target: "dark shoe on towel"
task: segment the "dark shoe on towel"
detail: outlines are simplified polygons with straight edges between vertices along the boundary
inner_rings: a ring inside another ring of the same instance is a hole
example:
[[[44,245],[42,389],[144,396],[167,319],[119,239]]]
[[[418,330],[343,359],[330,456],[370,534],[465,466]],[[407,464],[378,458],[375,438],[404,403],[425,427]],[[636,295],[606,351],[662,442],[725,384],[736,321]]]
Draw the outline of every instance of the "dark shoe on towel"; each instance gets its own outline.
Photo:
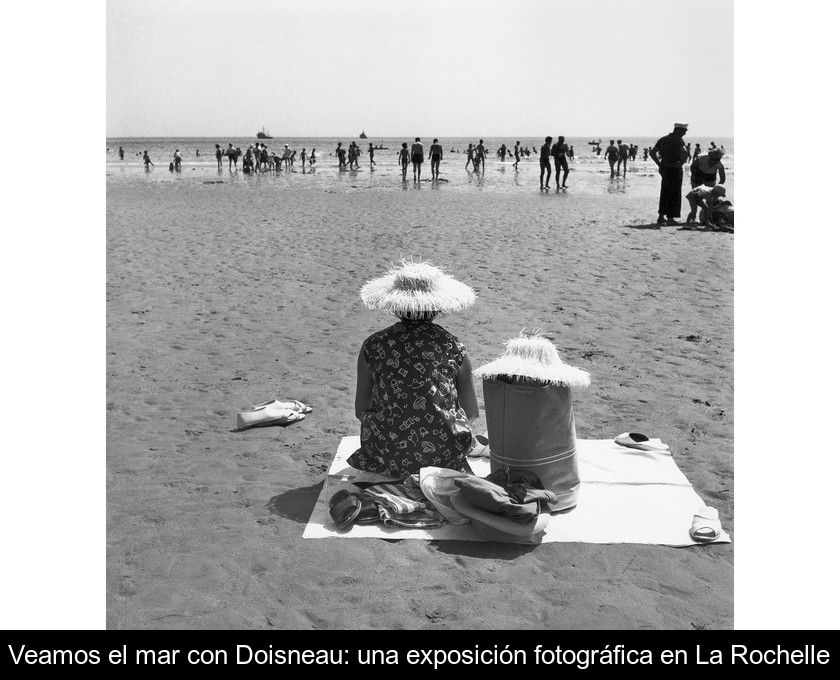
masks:
[[[329,502],[330,510],[330,514],[339,531],[343,531],[351,526],[362,510],[362,498],[357,494],[349,492],[345,489],[341,489],[333,495]]]

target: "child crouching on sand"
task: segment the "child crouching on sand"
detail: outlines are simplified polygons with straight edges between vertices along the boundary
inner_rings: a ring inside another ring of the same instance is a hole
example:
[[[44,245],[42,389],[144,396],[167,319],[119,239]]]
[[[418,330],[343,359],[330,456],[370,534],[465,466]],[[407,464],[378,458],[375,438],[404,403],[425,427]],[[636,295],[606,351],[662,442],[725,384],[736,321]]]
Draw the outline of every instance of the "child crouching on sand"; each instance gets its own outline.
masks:
[[[462,310],[473,304],[475,297],[473,290],[430,264],[404,261],[384,276],[369,282],[361,289],[361,297],[368,309],[388,310],[400,319],[397,323],[368,337],[363,344],[357,361],[356,416],[361,422],[361,448],[347,460],[355,469],[401,477],[418,472],[421,467],[433,466],[467,471],[466,456],[473,442],[469,421],[478,417],[478,406],[473,384],[471,364],[464,347],[457,338],[433,321],[439,314]]]
[[[710,216],[715,203],[719,199],[726,195],[726,188],[720,185],[716,185],[712,187],[701,185],[692,189],[685,195],[690,205],[690,212],[687,217],[686,224],[693,224],[696,220],[698,207],[701,209],[700,220],[704,225],[708,225]]]

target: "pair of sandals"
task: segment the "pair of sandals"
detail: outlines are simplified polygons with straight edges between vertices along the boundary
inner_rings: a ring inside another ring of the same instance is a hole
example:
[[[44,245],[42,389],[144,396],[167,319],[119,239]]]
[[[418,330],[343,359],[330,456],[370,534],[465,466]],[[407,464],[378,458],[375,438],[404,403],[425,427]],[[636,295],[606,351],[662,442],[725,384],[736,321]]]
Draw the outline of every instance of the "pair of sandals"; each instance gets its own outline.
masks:
[[[359,494],[345,489],[341,489],[333,495],[329,502],[330,515],[339,531],[345,531],[355,524],[363,525],[377,523],[380,519],[378,507],[372,500],[363,497]]]
[[[241,430],[256,427],[275,425],[285,426],[303,420],[307,414],[312,413],[312,408],[297,400],[281,400],[273,399],[260,404],[254,405],[249,410],[237,413],[237,429]]]
[[[614,439],[615,443],[625,447],[643,451],[648,451],[657,452],[670,455],[669,446],[657,438],[652,439],[645,435],[640,433],[627,432],[621,434]]]

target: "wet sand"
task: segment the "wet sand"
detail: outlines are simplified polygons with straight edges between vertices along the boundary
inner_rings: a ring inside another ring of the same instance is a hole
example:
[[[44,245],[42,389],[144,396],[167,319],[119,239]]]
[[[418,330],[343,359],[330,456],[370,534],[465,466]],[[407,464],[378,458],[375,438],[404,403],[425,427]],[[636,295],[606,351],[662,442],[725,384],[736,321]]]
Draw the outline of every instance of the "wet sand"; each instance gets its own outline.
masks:
[[[393,322],[388,316],[364,310],[357,294],[361,285],[403,255],[424,256],[475,287],[479,302],[467,312],[440,321],[466,344],[475,366],[498,355],[505,340],[527,325],[554,331],[562,356],[592,373],[592,387],[575,393],[578,437],[603,439],[631,429],[663,438],[699,494],[719,511],[733,538],[733,235],[654,226],[656,200],[628,192],[595,195],[445,191],[427,186],[402,192],[371,188],[337,192],[303,188],[266,191],[253,183],[107,182],[107,480],[107,625],[112,628],[504,628],[723,628],[733,626],[733,546],[723,545],[678,549],[655,546],[558,544],[528,547],[446,542],[300,539],[340,436],[357,432],[353,403],[356,354],[366,335]],[[275,396],[299,398],[315,408],[305,421],[288,427],[233,432],[236,410]]]

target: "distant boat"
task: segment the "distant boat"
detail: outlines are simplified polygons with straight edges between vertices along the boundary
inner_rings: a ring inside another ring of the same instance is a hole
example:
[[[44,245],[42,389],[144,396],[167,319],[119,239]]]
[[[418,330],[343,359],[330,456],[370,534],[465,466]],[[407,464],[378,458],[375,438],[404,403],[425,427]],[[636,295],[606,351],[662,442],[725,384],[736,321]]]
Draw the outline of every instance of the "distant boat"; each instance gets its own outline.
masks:
[[[599,139],[596,143],[596,141],[590,141],[589,144],[592,145],[599,145],[603,142]]]
[[[259,132],[256,135],[258,139],[272,139],[272,136],[268,133],[266,132],[264,128]]]
[[[367,139],[367,135],[365,134],[364,129],[359,136],[360,139]]]

